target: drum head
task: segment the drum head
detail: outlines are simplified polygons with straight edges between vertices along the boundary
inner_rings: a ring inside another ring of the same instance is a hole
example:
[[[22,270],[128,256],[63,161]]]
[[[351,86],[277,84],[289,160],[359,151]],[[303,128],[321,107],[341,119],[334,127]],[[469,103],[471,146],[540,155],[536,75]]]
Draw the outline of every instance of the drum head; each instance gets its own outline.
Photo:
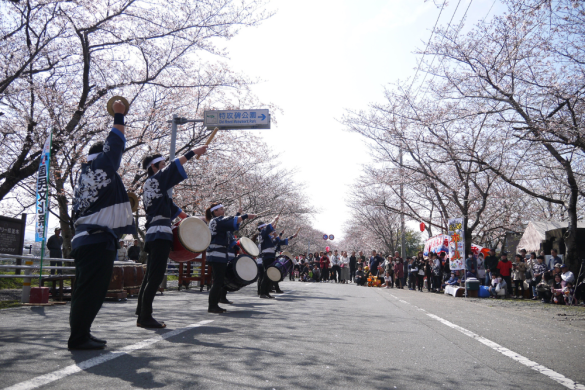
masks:
[[[257,278],[258,271],[258,267],[255,260],[248,256],[242,256],[237,259],[235,266],[235,271],[239,277],[243,280],[248,282],[252,281]]]
[[[257,245],[250,239],[246,237],[241,237],[239,241],[244,250],[250,255],[256,257],[259,255],[260,251]]]
[[[266,270],[266,274],[269,279],[274,282],[278,282],[281,280],[282,276],[281,270],[276,267],[272,266]]]
[[[196,217],[189,217],[181,221],[178,228],[178,234],[181,244],[188,250],[195,253],[205,252],[211,241],[211,233],[206,223]]]
[[[281,255],[282,256],[288,257],[288,258],[292,260],[293,259],[293,255],[289,252],[287,251],[283,251]]]

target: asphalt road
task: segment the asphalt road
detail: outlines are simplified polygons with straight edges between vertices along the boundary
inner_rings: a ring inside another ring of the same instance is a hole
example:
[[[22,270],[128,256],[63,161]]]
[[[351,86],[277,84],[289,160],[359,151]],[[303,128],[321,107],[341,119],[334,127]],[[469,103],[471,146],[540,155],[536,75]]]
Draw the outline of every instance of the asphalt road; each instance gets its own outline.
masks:
[[[354,285],[316,284],[285,282],[280,285],[287,292],[274,300],[261,300],[255,294],[255,285],[228,296],[235,303],[224,316],[206,313],[207,294],[192,290],[185,292],[169,292],[155,298],[155,317],[168,323],[166,329],[153,331],[137,328],[135,324],[135,299],[124,303],[106,302],[94,324],[93,335],[109,340],[105,351],[67,351],[69,305],[62,306],[7,309],[0,312],[0,387],[74,389],[185,388],[208,389],[330,389],[339,388],[362,389],[552,389],[581,388],[585,381],[585,327],[557,320],[542,312],[525,310],[441,295],[403,290],[359,287]]]

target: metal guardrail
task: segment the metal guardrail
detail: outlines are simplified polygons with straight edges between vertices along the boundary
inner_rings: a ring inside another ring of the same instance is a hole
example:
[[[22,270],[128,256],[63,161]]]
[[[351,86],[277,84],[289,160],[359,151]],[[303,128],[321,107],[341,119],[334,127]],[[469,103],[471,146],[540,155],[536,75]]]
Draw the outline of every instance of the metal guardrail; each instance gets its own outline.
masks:
[[[32,272],[40,269],[40,257],[25,255],[16,255],[0,254],[0,262],[13,261],[17,259],[21,259],[25,261],[25,265],[9,264],[0,264],[0,273],[3,270],[24,270],[24,274],[0,274],[0,278],[6,278],[23,279],[23,288],[21,301],[24,303],[29,303],[31,282],[32,278],[50,278],[52,275],[43,275],[33,274]],[[49,266],[50,262],[56,262],[73,263],[75,259],[53,258],[43,258],[43,270],[75,271],[75,267],[71,265],[57,266]],[[174,263],[169,262],[164,276],[179,276],[179,267]],[[202,271],[194,267],[192,275],[196,276]],[[57,276],[76,276],[73,274],[63,274]]]
[[[9,260],[10,259],[16,259],[31,260],[40,261],[41,259],[42,258],[28,255],[18,255],[0,254],[0,260],[5,259]],[[57,261],[68,262],[72,262],[76,261],[74,259],[54,258],[45,257],[44,259],[43,257],[43,262],[48,261]]]
[[[34,278],[50,278],[51,275],[33,275],[32,271],[41,269],[40,264],[35,266],[35,262],[40,263],[41,258],[28,255],[14,255],[0,254],[0,261],[7,261],[21,259],[25,261],[25,265],[0,264],[0,270],[7,269],[24,270],[24,275],[0,274],[0,278],[14,278],[23,279],[23,286],[21,300],[24,304],[30,302],[30,296],[31,280]],[[68,271],[75,270],[75,266],[50,266],[50,262],[54,261],[68,263],[74,262],[74,259],[53,258],[43,258],[43,266],[43,270],[59,270]],[[75,276],[70,274],[64,274],[58,276]]]

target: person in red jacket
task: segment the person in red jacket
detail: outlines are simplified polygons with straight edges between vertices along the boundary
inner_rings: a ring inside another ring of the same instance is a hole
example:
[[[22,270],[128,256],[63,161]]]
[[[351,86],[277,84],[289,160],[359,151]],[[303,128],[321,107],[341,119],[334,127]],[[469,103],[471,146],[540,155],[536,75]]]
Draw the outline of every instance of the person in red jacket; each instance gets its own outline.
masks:
[[[320,259],[321,277],[321,281],[325,280],[326,281],[330,280],[329,279],[329,268],[330,260],[328,256],[328,253],[324,253],[321,257]]]
[[[397,260],[394,266],[394,275],[396,282],[396,287],[402,289],[404,288],[404,265],[402,258],[397,258]],[[400,283],[400,286],[397,284]]]
[[[498,263],[497,268],[499,272],[502,277],[506,282],[508,291],[508,295],[512,294],[511,271],[513,267],[512,262],[508,261],[506,252],[502,252],[500,261]]]

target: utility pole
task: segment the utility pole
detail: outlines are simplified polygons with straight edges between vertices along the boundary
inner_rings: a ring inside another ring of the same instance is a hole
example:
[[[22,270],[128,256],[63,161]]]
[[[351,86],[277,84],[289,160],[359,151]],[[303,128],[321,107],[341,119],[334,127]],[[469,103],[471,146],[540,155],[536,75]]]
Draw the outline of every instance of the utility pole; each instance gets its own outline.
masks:
[[[403,163],[403,153],[401,147],[399,152],[400,174],[400,187],[401,209],[401,257],[406,260],[405,236],[405,221],[404,198],[403,171],[402,167]]]

